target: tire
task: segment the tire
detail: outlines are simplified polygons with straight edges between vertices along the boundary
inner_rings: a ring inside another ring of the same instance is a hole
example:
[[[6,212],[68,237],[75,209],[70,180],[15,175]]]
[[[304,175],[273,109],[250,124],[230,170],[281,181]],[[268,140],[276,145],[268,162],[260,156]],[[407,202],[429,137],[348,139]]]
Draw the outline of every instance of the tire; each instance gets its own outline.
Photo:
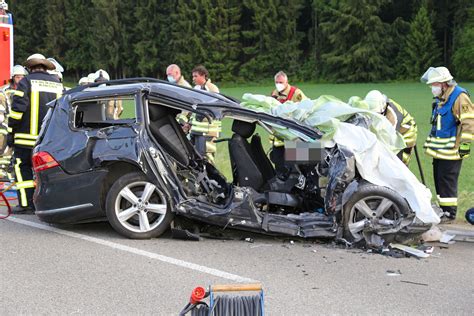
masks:
[[[363,232],[367,220],[379,227],[388,228],[393,227],[399,220],[408,215],[411,211],[407,201],[395,191],[389,188],[372,184],[361,184],[358,189],[349,199],[344,206],[343,213],[344,236],[346,240],[353,242],[357,242],[364,239]],[[373,232],[378,233],[375,229]]]
[[[171,210],[171,206],[168,199],[161,189],[147,179],[143,173],[139,172],[133,172],[121,176],[112,186],[107,194],[106,203],[106,214],[109,222],[115,231],[124,236],[133,239],[149,239],[162,235],[169,227],[174,215]]]

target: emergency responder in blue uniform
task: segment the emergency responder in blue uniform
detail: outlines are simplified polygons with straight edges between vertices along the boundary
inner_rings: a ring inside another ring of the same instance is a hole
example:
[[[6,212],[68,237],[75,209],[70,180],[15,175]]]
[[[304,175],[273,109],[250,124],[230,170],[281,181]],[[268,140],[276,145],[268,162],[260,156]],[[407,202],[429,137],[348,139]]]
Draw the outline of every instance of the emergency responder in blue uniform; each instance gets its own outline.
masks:
[[[470,155],[470,147],[474,133],[474,108],[467,91],[456,84],[447,67],[430,67],[421,78],[422,82],[430,85],[434,99],[431,120],[432,127],[424,145],[426,154],[433,157],[433,171],[435,186],[439,204],[443,211],[442,221],[450,221],[456,218],[458,200],[457,198],[458,182],[462,161]]]
[[[55,65],[40,54],[36,54],[29,56],[24,65],[29,69],[30,74],[26,76],[19,82],[18,87],[13,96],[12,105],[9,117],[8,125],[12,130],[14,152],[16,185],[18,194],[19,205],[13,209],[13,213],[26,213],[35,211],[32,201],[34,190],[33,174],[31,161],[32,155],[32,151],[39,133],[43,119],[47,111],[47,103],[57,98],[62,94],[63,86],[56,77],[47,73],[47,70],[55,70]]]

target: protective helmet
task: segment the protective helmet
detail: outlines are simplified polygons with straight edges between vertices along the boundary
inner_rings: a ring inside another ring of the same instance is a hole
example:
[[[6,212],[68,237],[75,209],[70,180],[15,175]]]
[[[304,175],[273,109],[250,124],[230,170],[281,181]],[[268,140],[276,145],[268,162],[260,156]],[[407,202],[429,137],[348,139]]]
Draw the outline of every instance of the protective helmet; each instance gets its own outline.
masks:
[[[79,80],[78,84],[81,85],[86,85],[91,83],[91,82],[88,77],[83,77]]]
[[[53,70],[49,70],[47,71],[49,74],[56,75],[61,81],[63,78],[62,72],[64,71],[64,68],[53,58],[47,58],[47,60],[53,63],[55,67],[55,69]]]
[[[0,9],[8,10],[8,4],[4,1],[0,1]]]
[[[350,97],[347,103],[351,106],[355,108],[359,108],[361,109],[368,110],[369,108],[367,102],[360,97],[358,96],[354,96]]]
[[[55,66],[55,70],[59,72],[64,72],[64,68],[60,65],[58,61],[57,61],[53,58],[49,57],[51,58],[47,58],[47,60],[51,61]]]
[[[21,75],[25,76],[29,74],[28,73],[26,69],[23,66],[19,65],[15,65],[12,70],[12,76],[10,77],[13,77],[17,75]]]
[[[370,110],[375,112],[381,114],[385,111],[387,102],[387,97],[378,90],[369,91],[364,100],[368,105],[369,109]]]
[[[53,75],[57,76],[61,81],[63,78],[63,77],[62,73],[56,70],[48,70],[47,72],[52,75]]]
[[[94,73],[89,73],[87,77],[87,81],[88,83],[92,83],[94,82],[96,78],[96,74]]]
[[[105,70],[101,69],[100,69],[95,72],[95,81],[100,78],[102,77],[102,81],[108,81],[110,80],[110,76],[109,75]]]
[[[435,83],[450,82],[453,78],[453,77],[450,72],[446,67],[440,66],[442,67],[431,67],[423,74],[421,78],[420,81],[429,85]]]
[[[30,56],[29,56],[26,61],[24,65],[25,67],[30,68],[37,65],[41,65],[45,66],[47,70],[53,70],[55,69],[55,65],[50,61],[46,59],[44,55],[40,54],[34,54]]]

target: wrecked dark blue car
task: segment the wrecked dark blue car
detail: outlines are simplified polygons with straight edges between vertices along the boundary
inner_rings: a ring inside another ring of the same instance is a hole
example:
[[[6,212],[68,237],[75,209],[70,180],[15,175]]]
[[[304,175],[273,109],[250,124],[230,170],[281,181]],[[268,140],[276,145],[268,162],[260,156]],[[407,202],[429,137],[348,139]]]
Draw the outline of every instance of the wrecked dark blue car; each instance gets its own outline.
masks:
[[[218,226],[271,234],[303,237],[342,238],[351,241],[363,240],[368,235],[398,232],[402,220],[414,215],[405,199],[392,190],[368,183],[358,174],[353,157],[336,146],[323,149],[319,159],[299,163],[293,162],[285,172],[276,172],[262,146],[262,140],[256,131],[257,127],[271,134],[273,126],[282,126],[302,135],[301,142],[320,139],[321,135],[319,131],[293,121],[243,108],[234,100],[225,96],[181,87],[161,81],[142,78],[120,80],[74,88],[50,105],[34,154],[33,161],[37,184],[34,200],[37,215],[42,221],[61,224],[80,223],[107,219],[117,232],[129,238],[152,238],[162,234],[172,225],[179,226],[179,218]],[[216,167],[198,154],[175,118],[182,111],[204,116],[209,120],[232,119],[232,136],[216,142],[227,142],[232,167],[233,179],[229,182]]]

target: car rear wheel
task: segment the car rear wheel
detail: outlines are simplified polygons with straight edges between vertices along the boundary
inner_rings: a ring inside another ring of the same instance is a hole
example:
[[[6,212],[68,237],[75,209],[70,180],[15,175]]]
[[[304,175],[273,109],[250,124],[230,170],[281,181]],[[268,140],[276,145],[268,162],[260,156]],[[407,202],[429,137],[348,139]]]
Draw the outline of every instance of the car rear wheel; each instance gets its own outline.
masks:
[[[166,196],[161,189],[147,179],[144,174],[137,172],[133,172],[122,176],[114,183],[107,194],[106,205],[106,211],[107,217],[112,227],[120,234],[133,239],[147,239],[160,236],[168,229],[173,216]]]
[[[377,232],[394,228],[398,225],[401,219],[409,214],[410,208],[406,200],[396,192],[388,188],[371,184],[362,184],[350,198],[344,206],[343,214],[344,218],[344,237],[349,241],[359,241],[364,238],[363,233],[365,231]],[[367,230],[369,226],[371,230]]]

